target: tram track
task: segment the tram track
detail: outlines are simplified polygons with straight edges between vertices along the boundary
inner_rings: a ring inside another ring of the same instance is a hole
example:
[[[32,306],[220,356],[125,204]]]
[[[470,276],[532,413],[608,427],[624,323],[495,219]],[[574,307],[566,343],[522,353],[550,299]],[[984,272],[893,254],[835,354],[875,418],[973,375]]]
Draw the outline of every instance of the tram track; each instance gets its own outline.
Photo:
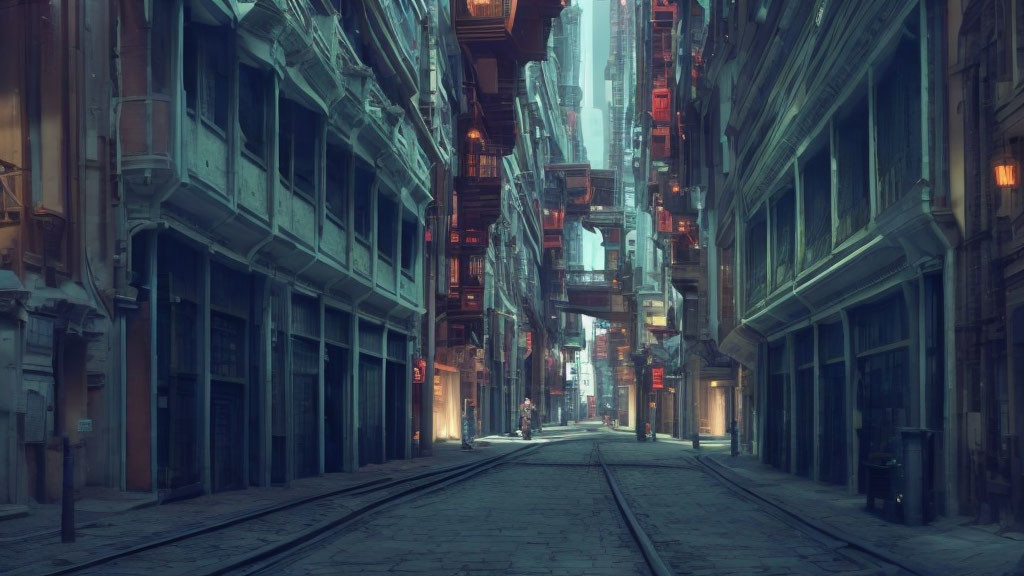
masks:
[[[464,479],[488,469],[509,458],[537,450],[542,444],[524,446],[506,453],[464,464],[425,471],[402,478],[385,477],[330,491],[301,498],[236,515],[204,526],[180,531],[134,544],[119,550],[45,572],[39,572],[37,567],[23,573],[44,576],[60,576],[70,574],[107,574],[111,564],[142,557],[148,553],[158,553],[170,547],[185,545],[202,540],[221,537],[228,533],[245,532],[256,521],[273,520],[274,516],[316,509],[335,504],[355,504],[354,508],[344,515],[327,520],[275,543],[268,544],[249,554],[191,573],[200,574],[222,574],[256,562],[262,558],[301,544],[339,525],[350,522],[392,501],[456,479]],[[381,498],[372,498],[365,502],[355,502],[359,497],[384,493]],[[22,570],[11,571],[12,576],[23,574]]]
[[[461,482],[492,468],[516,466],[559,468],[573,468],[600,469],[621,517],[624,521],[632,538],[648,567],[655,576],[670,576],[674,573],[659,555],[651,540],[640,524],[616,481],[612,472],[602,460],[600,452],[600,441],[584,438],[562,440],[556,444],[565,444],[569,442],[591,440],[594,445],[585,462],[543,461],[530,461],[525,459],[537,454],[541,448],[551,446],[553,443],[532,446],[533,450],[523,450],[506,456],[469,474],[462,475],[434,488],[440,489],[456,482]],[[288,566],[319,547],[329,545],[330,538],[363,517],[359,516],[344,520],[333,529],[325,531],[297,548],[283,549],[281,555],[274,555],[272,550],[267,551],[266,557],[233,570],[216,570],[203,573],[208,575],[229,573],[250,576],[259,576],[280,573]],[[391,500],[387,505],[400,505],[412,494]]]
[[[856,541],[848,536],[817,521],[813,521],[794,513],[778,503],[739,483],[728,476],[716,465],[712,464],[703,456],[698,455],[693,458],[707,474],[734,492],[767,508],[783,521],[810,535],[829,539],[840,542],[843,546],[834,550],[861,564],[865,559],[857,556],[865,556],[874,561],[899,570],[901,575],[914,576],[929,576],[933,572],[886,553],[872,546]],[[851,554],[842,548],[849,548],[857,553]]]

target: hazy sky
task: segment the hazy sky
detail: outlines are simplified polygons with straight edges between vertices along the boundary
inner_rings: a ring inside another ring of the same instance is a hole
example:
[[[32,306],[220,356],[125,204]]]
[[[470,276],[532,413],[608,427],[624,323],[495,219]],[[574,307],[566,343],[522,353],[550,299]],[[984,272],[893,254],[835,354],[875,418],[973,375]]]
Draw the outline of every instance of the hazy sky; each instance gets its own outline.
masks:
[[[577,4],[582,8],[581,27],[581,82],[583,90],[583,98],[581,114],[581,126],[591,168],[601,168],[605,166],[606,153],[604,143],[604,118],[600,103],[595,102],[595,82],[604,82],[603,71],[604,67],[603,63],[594,61],[595,53],[594,19],[600,17],[595,8],[595,4],[606,12],[610,0],[577,0]],[[601,235],[583,230],[582,241],[582,254],[583,264],[586,269],[604,269],[604,250],[601,246]],[[594,373],[590,360],[592,340],[587,349],[581,352],[581,380],[586,380],[588,385],[586,390],[581,389],[581,399],[594,392]],[[593,333],[593,318],[584,315],[582,320],[585,337],[590,338]],[[599,58],[606,58],[606,47],[600,54]],[[603,37],[600,41],[608,46],[608,39]]]

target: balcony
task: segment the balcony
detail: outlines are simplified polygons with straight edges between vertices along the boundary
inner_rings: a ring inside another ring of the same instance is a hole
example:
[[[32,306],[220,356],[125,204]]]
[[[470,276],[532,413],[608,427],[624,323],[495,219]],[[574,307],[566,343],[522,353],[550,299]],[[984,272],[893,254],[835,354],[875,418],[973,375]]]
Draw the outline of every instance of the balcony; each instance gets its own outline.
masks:
[[[463,286],[461,287],[450,287],[447,301],[449,315],[457,315],[461,313],[481,313],[483,310],[483,286]]]
[[[567,288],[576,289],[588,289],[609,288],[618,286],[617,275],[617,271],[613,270],[571,270],[566,273],[566,282]]]
[[[545,167],[549,179],[555,182],[556,187],[564,190],[569,212],[580,214],[589,213],[589,208],[593,198],[593,192],[590,181],[590,168],[588,164],[553,164]]]
[[[560,234],[545,234],[543,244],[544,249],[561,249],[563,246],[563,236]]]
[[[455,179],[455,188],[458,192],[459,198],[459,220],[464,226],[484,230],[498,219],[501,212],[501,206],[502,190],[500,178],[496,176],[492,177],[474,177],[464,176]]]
[[[685,189],[681,189],[678,185],[674,184],[669,187],[669,192],[663,195],[663,207],[670,213],[676,216],[689,216],[694,217],[698,215],[699,211],[699,187],[693,187]]]
[[[453,252],[463,252],[461,251],[476,253],[485,250],[487,246],[487,236],[486,232],[479,230],[464,230],[454,229],[449,232],[449,243],[450,247]]]
[[[589,230],[596,227],[601,229],[620,228],[624,227],[624,209],[613,206],[590,206],[588,214],[582,219],[583,226]]]
[[[452,6],[454,25],[460,42],[474,46],[478,54],[489,52],[496,54],[507,54],[522,63],[543,60],[546,56],[546,48],[550,27],[550,19],[556,17],[563,7],[559,0],[456,0]]]
[[[677,240],[673,247],[671,265],[671,280],[674,287],[680,292],[685,294],[697,290],[701,280],[704,276],[705,272],[702,266],[701,257],[701,249]]]
[[[543,220],[543,227],[546,234],[561,234],[564,230],[564,224],[565,216],[563,211],[559,210],[544,209],[542,220]]]

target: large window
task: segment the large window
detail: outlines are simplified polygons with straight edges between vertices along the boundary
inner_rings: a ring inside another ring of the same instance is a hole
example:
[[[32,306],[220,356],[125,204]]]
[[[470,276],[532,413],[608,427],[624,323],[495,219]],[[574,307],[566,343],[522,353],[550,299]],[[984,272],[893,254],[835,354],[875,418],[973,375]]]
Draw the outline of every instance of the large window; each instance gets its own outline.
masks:
[[[197,106],[202,119],[222,131],[226,131],[228,122],[231,70],[231,51],[228,44],[229,35],[217,28],[190,23],[185,28],[183,52],[183,79],[186,92],[186,106],[191,111],[195,111]]]
[[[265,160],[265,128],[267,85],[267,76],[263,71],[241,63],[239,67],[239,127],[243,150],[249,153],[261,162]]]
[[[418,240],[418,226],[414,220],[403,219],[402,224],[402,237],[401,266],[404,271],[410,273],[414,272],[416,264]]]
[[[378,200],[377,245],[378,254],[391,264],[395,260],[396,238],[399,224],[396,203],[391,199],[379,194]]]
[[[465,278],[466,285],[473,286],[483,286],[485,263],[486,261],[484,255],[473,255],[469,257],[468,268]]]
[[[878,77],[876,89],[875,125],[877,130],[877,151],[878,197],[881,209],[888,207],[905,194],[921,176],[922,150],[921,125],[921,79],[919,37],[916,16],[911,15],[890,63]]]
[[[868,109],[866,101],[862,101],[837,123],[835,136],[837,171],[837,215],[836,244],[841,243],[865,226],[870,217],[869,149],[868,140]]]
[[[373,167],[361,160],[356,163],[355,172],[355,178],[353,190],[354,198],[354,229],[356,237],[369,244],[372,225],[372,207],[371,200],[374,177]]]
[[[747,224],[746,247],[746,264],[745,268],[746,278],[746,301],[748,308],[764,299],[766,292],[767,270],[767,230],[765,213],[764,209],[760,209]]]
[[[794,274],[795,232],[794,192],[791,188],[784,191],[773,204],[772,211],[772,284],[773,289],[791,280]]]
[[[826,146],[809,158],[804,166],[802,185],[803,223],[803,250],[802,266],[806,268],[827,255],[831,248],[832,235],[831,216],[831,185],[829,148]]]
[[[279,98],[279,170],[282,181],[290,185],[293,190],[306,196],[311,200],[315,198],[315,174],[317,163],[319,120],[316,114],[290,100]]]
[[[349,169],[350,165],[349,159],[350,153],[340,145],[327,144],[327,150],[325,200],[328,214],[334,218],[343,226],[347,223],[348,203]]]

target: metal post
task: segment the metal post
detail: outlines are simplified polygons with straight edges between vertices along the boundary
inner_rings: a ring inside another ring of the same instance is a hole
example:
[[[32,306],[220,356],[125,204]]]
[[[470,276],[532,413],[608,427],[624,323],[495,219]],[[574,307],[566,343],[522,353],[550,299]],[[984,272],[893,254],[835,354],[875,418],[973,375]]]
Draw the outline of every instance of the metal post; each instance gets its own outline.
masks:
[[[68,436],[63,435],[63,467],[62,490],[61,539],[64,544],[75,542],[74,507],[74,464]]]
[[[419,456],[432,456],[433,424],[433,388],[435,373],[436,333],[437,265],[436,246],[441,245],[438,240],[432,239],[431,245],[425,250],[427,271],[427,288],[426,292],[427,308],[426,333],[427,346],[426,357],[426,372],[421,386]],[[429,223],[433,234],[437,233],[435,214],[436,207],[432,207],[428,213]]]

